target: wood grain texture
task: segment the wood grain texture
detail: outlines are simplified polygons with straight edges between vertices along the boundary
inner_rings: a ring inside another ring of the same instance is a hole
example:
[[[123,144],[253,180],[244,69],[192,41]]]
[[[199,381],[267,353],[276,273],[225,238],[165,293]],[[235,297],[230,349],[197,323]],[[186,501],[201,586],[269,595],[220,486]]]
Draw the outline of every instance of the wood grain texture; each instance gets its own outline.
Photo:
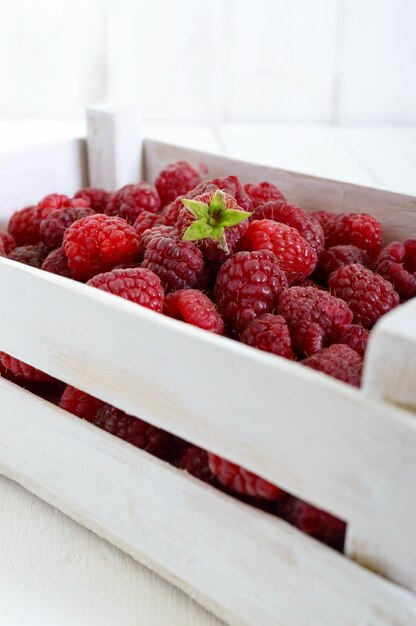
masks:
[[[282,521],[242,504],[169,465],[40,399],[4,380],[0,380],[0,396],[3,409],[0,419],[0,466],[2,471],[88,527],[151,567],[182,588],[233,626],[277,626],[315,624],[322,626],[365,623],[377,626],[412,626],[416,615],[416,601],[414,597],[299,532]],[[302,588],[302,603],[298,601],[298,590]]]

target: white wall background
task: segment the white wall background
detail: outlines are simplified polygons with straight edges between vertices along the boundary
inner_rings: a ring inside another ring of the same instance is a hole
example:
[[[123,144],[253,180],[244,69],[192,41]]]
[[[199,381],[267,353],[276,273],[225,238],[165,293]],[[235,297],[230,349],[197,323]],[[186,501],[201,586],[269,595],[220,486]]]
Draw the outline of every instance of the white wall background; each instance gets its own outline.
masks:
[[[255,122],[398,123],[416,123],[416,0],[36,0],[0,0],[0,115],[79,116],[86,103],[108,100],[142,103],[145,119],[154,122],[226,122],[251,121]]]

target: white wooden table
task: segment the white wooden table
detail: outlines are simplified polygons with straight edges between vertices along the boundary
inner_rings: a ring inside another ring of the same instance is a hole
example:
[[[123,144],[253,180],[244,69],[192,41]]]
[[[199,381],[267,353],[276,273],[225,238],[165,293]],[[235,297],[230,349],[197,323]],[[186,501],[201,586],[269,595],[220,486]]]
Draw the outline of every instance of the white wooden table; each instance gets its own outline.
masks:
[[[221,623],[183,594],[147,569],[9,480],[0,476],[0,604],[4,626],[66,625],[87,626],[213,626]],[[416,127],[336,127],[309,125],[274,125],[169,126],[153,126],[146,127],[146,135],[176,143],[326,177],[339,179],[416,195]],[[83,134],[82,125],[75,123],[0,120],[0,154],[45,142]]]

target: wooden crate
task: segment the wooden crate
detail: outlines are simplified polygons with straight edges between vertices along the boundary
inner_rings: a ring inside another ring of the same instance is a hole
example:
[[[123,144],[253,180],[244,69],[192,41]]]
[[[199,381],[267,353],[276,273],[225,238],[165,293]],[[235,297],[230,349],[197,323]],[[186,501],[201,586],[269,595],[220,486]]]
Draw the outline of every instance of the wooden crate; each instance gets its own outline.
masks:
[[[409,626],[416,623],[416,500],[413,493],[416,476],[416,385],[416,301],[411,301],[385,316],[374,328],[366,358],[363,388],[359,391],[300,365],[182,323],[80,283],[0,258],[1,321],[0,342],[1,349],[134,415],[242,465],[348,522],[345,557],[312,539],[281,520],[242,503],[18,387],[0,378],[0,471],[145,564],[194,597],[232,626],[286,626]],[[88,175],[82,140],[68,162],[69,143],[39,151],[25,161],[26,180],[23,193],[19,172],[21,155],[10,156],[8,183],[0,177],[0,202],[5,216],[24,202],[37,201],[39,164],[70,193],[83,181],[112,188],[144,177],[152,182],[161,166],[178,159],[207,164],[209,177],[233,173],[248,181],[268,180],[277,184],[289,198],[309,210],[370,211],[384,223],[387,239],[416,237],[416,199],[238,161],[141,138],[135,111],[89,110]]]

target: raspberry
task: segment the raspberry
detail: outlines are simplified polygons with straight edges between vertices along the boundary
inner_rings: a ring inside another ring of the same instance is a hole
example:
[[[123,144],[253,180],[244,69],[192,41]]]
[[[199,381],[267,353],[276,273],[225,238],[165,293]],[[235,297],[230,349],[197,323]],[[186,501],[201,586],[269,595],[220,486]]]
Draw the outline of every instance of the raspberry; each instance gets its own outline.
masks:
[[[313,288],[325,291],[325,287],[324,287],[313,280],[309,278],[306,278],[302,280],[294,284],[296,285],[293,286],[309,287],[313,287]]]
[[[239,252],[230,257],[221,267],[218,273],[215,285],[215,299],[220,312],[235,330],[241,331],[253,320],[264,313],[271,313],[276,309],[280,292],[288,287],[287,280],[284,272],[280,269],[278,261],[274,254],[266,250],[251,252],[247,251]]]
[[[280,517],[281,517],[308,535],[341,552],[343,551],[346,531],[346,525],[343,521],[292,496],[288,496],[277,504],[277,511]]]
[[[329,286],[332,293],[346,302],[354,315],[354,321],[360,324],[366,328],[371,328],[380,317],[399,304],[399,297],[389,282],[374,273],[360,264],[350,264],[339,269],[331,274],[329,278]]]
[[[162,215],[153,213],[148,211],[142,211],[138,216],[133,225],[133,227],[141,239],[144,232],[149,229],[155,226],[165,225],[165,220]]]
[[[144,259],[142,263],[142,268],[147,268],[156,274],[160,279],[167,292],[176,290],[196,287],[201,286],[205,275],[204,267],[204,263],[201,252],[193,242],[189,241],[180,241],[176,236],[168,237],[162,236],[156,237],[152,237],[149,242],[144,252]]]
[[[164,220],[167,225],[171,226],[175,226],[179,216],[179,213],[183,208],[182,196],[176,199],[176,200],[165,206],[159,214]]]
[[[242,210],[250,212],[252,209],[252,202],[243,187],[241,182],[237,176],[232,175],[222,178],[216,178],[202,182],[185,196],[190,199],[194,199],[198,196],[210,192],[214,193],[218,189],[223,191],[227,194],[232,196],[236,200],[237,204]]]
[[[150,228],[143,232],[141,239],[141,249],[144,251],[147,247],[152,239],[155,238],[165,237],[172,238],[178,240],[179,236],[176,230],[173,226],[162,225],[156,225]]]
[[[163,206],[164,206],[175,200],[179,196],[184,195],[195,187],[201,182],[201,178],[198,172],[187,161],[179,161],[169,165],[163,170],[159,174],[155,182],[155,186],[161,200]]]
[[[309,355],[321,351],[325,343],[333,342],[344,328],[352,322],[353,315],[344,301],[335,297],[328,293],[312,287],[292,287],[282,293],[279,300],[278,313],[284,317],[288,324],[295,350],[301,354]]]
[[[345,328],[341,334],[337,338],[337,343],[346,345],[357,352],[361,356],[363,357],[366,349],[369,337],[369,331],[360,325],[358,324],[351,324]]]
[[[1,229],[0,230],[0,240],[3,246],[5,255],[9,255],[15,248],[16,247],[16,243],[13,237],[7,232]]]
[[[89,421],[98,427],[157,457],[164,458],[168,456],[170,437],[168,433],[136,417],[129,415],[118,409],[108,404],[104,404]]]
[[[5,253],[4,245],[2,240],[0,237],[0,256],[6,256]]]
[[[164,313],[173,318],[184,321],[188,323],[218,334],[224,334],[224,323],[214,304],[209,297],[200,291],[192,289],[184,289],[168,294],[165,300]]]
[[[266,219],[278,222],[283,223],[296,229],[315,251],[319,259],[324,250],[324,232],[318,221],[311,217],[302,209],[296,205],[277,200],[279,201],[271,201],[259,206],[250,219],[250,221]]]
[[[326,248],[339,245],[353,245],[366,251],[372,256],[379,254],[382,244],[383,233],[381,224],[373,216],[363,213],[352,213],[350,214],[341,214],[336,218],[330,221],[325,229],[326,243]]]
[[[110,269],[120,263],[129,263],[135,260],[139,250],[139,238],[134,229],[126,223],[123,219],[99,214],[95,214],[76,221],[65,231],[63,246],[65,253],[68,258],[68,266],[76,279],[88,279],[96,274]]]
[[[68,198],[66,195],[56,194],[49,194],[42,199],[38,204],[38,207],[45,208],[61,209],[78,208],[85,208],[89,207],[89,203],[81,198],[73,199]]]
[[[275,315],[267,313],[257,318],[251,322],[243,332],[241,336],[241,341],[246,344],[264,351],[290,359],[296,358],[292,350],[291,339],[288,327],[283,317],[279,315]]]
[[[285,202],[285,198],[281,191],[274,185],[270,183],[266,182],[262,182],[258,184],[247,183],[249,184],[244,185],[244,189],[247,194],[251,200],[253,208],[255,209],[261,205],[273,200],[281,201]]]
[[[311,217],[319,222],[324,232],[325,238],[327,235],[327,230],[329,226],[338,216],[338,214],[320,210],[321,211],[316,211],[309,213],[310,217]]]
[[[90,421],[92,420],[96,413],[105,403],[102,401],[72,386],[68,385],[64,391],[59,402],[59,406],[63,409],[83,419]]]
[[[338,245],[330,247],[326,250],[320,259],[318,264],[317,271],[318,276],[325,282],[326,282],[330,274],[341,267],[354,263],[359,263],[365,265],[369,262],[369,258],[367,252],[353,245]]]
[[[147,269],[138,267],[138,268],[117,269],[104,273],[99,274],[90,279],[87,284],[131,301],[158,312],[162,312],[164,297],[164,292],[159,279],[154,273]]]
[[[231,462],[211,453],[208,453],[209,468],[220,483],[231,490],[241,494],[253,497],[257,499],[264,499],[270,501],[277,501],[286,494],[283,490],[251,472]]]
[[[150,212],[155,213],[159,210],[161,206],[160,199],[156,191],[148,184],[140,181],[139,183],[126,185],[110,196],[105,211],[108,216],[118,216],[125,219],[130,223],[133,224],[140,213],[145,210]]]
[[[363,363],[363,359],[357,352],[346,345],[342,344],[333,344],[319,353],[311,355],[301,363],[311,368],[317,370],[346,383],[358,387],[360,386]]]
[[[178,467],[186,471],[197,478],[209,484],[216,484],[216,479],[209,468],[208,459],[208,454],[205,450],[193,445],[186,445],[182,451],[178,463]]]
[[[88,187],[90,188],[84,188],[75,193],[74,198],[81,198],[92,208],[94,212],[101,213],[105,212],[106,206],[108,201],[110,197],[110,193],[102,189],[98,188]]]
[[[55,249],[62,245],[63,237],[66,229],[79,219],[95,214],[91,207],[75,207],[77,208],[63,209],[57,209],[50,213],[46,218],[42,220],[40,227],[40,239],[51,249]]]
[[[60,247],[49,253],[49,254],[42,263],[41,268],[45,271],[66,277],[72,277],[71,273],[68,267],[68,260],[66,256],[62,247]]]
[[[393,242],[389,244],[382,250],[375,263],[375,271],[391,283],[403,300],[416,296],[416,275],[415,271],[416,263],[416,240],[408,240],[402,243],[400,242]]]
[[[278,260],[281,268],[286,274],[289,284],[293,284],[296,281],[301,280],[313,272],[317,262],[317,256],[315,251],[300,234],[296,229],[281,223],[270,220],[260,220],[251,222],[246,232],[239,245],[239,249],[252,251],[257,250],[268,250],[274,253]]]
[[[4,352],[0,352],[0,361],[3,367],[14,376],[19,379],[26,381],[41,383],[48,382],[55,380],[50,375],[27,364],[20,360],[19,360]]]
[[[37,268],[41,268],[42,264],[44,260],[48,254],[48,248],[42,243],[37,243],[39,244],[27,245],[18,247],[13,250],[8,257],[8,258],[21,263]]]
[[[11,218],[8,225],[8,229],[15,241],[17,245],[21,246],[31,244],[37,244],[40,240],[40,224],[45,217],[55,209],[55,207],[49,206],[42,206],[29,206],[14,213]]]
[[[242,211],[234,197],[220,190],[207,192],[192,199],[182,198],[184,206],[179,213],[176,228],[185,240],[197,241],[200,248],[205,258],[211,261],[221,262],[231,254],[244,233],[247,229],[249,213]]]

